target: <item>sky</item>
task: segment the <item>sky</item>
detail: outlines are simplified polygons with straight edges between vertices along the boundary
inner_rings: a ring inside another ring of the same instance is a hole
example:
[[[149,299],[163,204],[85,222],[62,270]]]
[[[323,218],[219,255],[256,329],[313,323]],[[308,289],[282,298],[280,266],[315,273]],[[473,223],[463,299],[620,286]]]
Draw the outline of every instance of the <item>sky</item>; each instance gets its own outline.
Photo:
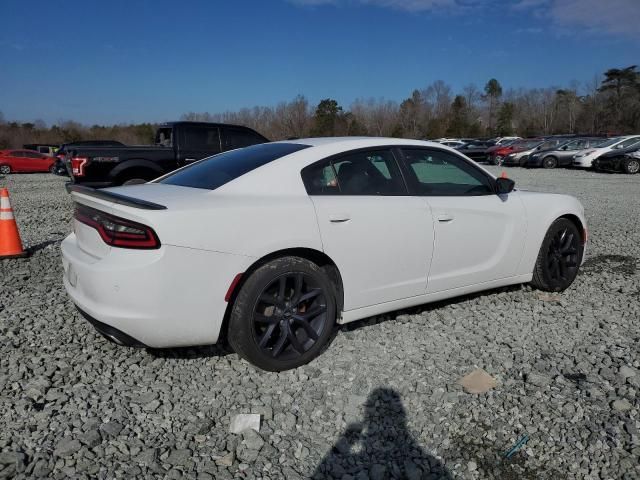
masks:
[[[259,105],[272,106],[303,93],[313,105],[323,98],[333,98],[347,108],[355,99],[372,97],[400,101],[419,88],[442,79],[457,92],[472,82],[482,88],[489,78],[496,77],[505,88],[567,86],[574,80],[586,83],[609,68],[640,64],[640,0],[137,0],[65,0],[0,0],[0,111],[8,121],[33,121],[39,118],[50,124],[70,119],[89,124],[174,121],[187,112],[220,112]]]

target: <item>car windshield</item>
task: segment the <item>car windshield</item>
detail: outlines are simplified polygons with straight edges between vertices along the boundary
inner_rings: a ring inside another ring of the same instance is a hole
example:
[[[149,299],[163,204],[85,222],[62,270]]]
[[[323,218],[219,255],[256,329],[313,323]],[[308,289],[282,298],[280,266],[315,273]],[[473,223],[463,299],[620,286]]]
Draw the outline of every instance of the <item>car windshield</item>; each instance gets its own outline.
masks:
[[[213,190],[255,169],[279,158],[309,147],[308,145],[289,143],[265,143],[225,152],[199,161],[189,166],[167,176],[157,182],[158,183]]]
[[[617,143],[622,139],[618,137],[614,137],[616,138],[611,138],[599,144],[598,147],[608,147],[613,145]]]
[[[543,143],[539,140],[530,140],[532,141],[517,142],[512,145],[516,148],[523,149],[530,149],[535,147]]]

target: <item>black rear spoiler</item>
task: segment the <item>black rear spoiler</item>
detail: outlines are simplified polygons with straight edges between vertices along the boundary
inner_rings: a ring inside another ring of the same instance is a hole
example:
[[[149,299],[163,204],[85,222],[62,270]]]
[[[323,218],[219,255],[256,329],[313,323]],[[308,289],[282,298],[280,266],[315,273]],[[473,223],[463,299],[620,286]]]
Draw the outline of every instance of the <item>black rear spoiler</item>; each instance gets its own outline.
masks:
[[[93,197],[102,199],[111,202],[135,208],[150,210],[164,210],[168,208],[166,206],[124,195],[103,190],[100,190],[85,186],[79,185],[75,185],[71,183],[67,183],[65,187],[68,193],[74,192]]]

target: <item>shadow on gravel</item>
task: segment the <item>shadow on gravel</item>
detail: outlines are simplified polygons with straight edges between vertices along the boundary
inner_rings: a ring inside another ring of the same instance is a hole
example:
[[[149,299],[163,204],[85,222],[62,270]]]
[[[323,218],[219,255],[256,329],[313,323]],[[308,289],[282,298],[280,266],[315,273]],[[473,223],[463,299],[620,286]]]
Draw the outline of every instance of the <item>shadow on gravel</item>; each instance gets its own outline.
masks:
[[[62,242],[63,238],[59,238],[61,239],[50,240],[34,245],[28,248],[27,247],[28,256],[32,255],[38,251],[42,250],[51,245],[56,244]]]
[[[405,315],[416,315],[440,309],[447,306],[459,304],[480,297],[489,297],[494,294],[503,293],[513,293],[523,290],[523,284],[518,284],[509,286],[492,289],[440,301],[422,304],[417,306],[388,312],[338,326],[337,331],[352,331],[367,327],[376,325],[383,322],[396,320],[398,316]]]
[[[365,478],[380,479],[406,479],[421,478],[449,480],[453,478],[441,462],[424,451],[412,437],[406,426],[406,413],[399,394],[391,388],[378,388],[371,393],[365,404],[365,417],[363,422],[348,425],[345,431],[332,448],[325,456],[313,474],[313,479],[342,478],[349,475],[353,478],[359,478],[359,474],[366,474]]]
[[[146,348],[146,352],[152,356],[157,358],[172,359],[198,359],[214,357],[222,357],[232,353],[228,348],[218,345],[206,346],[160,349]]]
[[[600,273],[604,271],[626,275],[634,275],[638,268],[639,259],[631,256],[619,255],[597,255],[587,259],[580,270],[585,273]]]

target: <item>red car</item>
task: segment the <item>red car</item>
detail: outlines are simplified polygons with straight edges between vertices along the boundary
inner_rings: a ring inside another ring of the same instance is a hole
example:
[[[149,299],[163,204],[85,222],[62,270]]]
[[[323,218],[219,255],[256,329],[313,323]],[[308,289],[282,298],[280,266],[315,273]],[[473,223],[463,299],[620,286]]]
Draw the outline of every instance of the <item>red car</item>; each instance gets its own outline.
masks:
[[[5,174],[23,172],[51,172],[56,158],[31,150],[5,150],[0,152],[0,174]]]
[[[527,150],[532,142],[541,141],[543,139],[519,139],[507,145],[497,145],[488,149],[485,153],[488,161],[495,165],[501,165],[504,158],[511,153]]]

